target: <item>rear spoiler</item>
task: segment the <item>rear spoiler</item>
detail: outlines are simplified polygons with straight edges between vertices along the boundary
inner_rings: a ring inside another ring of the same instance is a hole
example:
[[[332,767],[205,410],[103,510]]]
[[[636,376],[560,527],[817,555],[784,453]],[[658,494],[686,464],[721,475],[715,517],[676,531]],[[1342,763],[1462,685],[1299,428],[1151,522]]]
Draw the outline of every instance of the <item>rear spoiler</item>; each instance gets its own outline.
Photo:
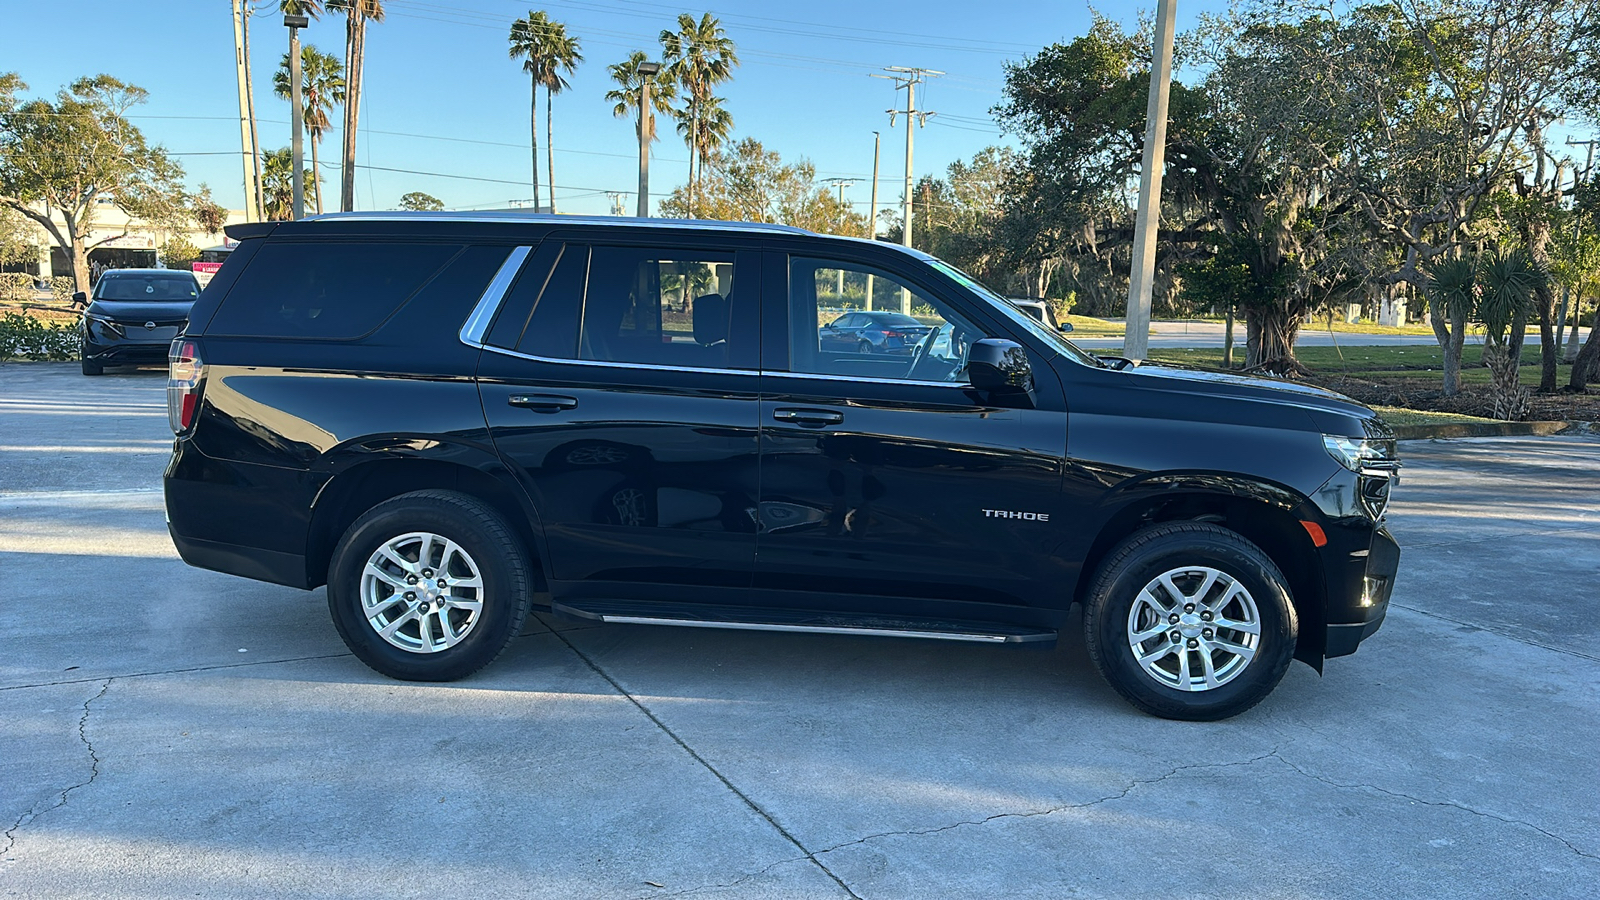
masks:
[[[254,238],[266,237],[281,224],[277,222],[232,223],[224,227],[224,232],[229,238],[239,241]]]

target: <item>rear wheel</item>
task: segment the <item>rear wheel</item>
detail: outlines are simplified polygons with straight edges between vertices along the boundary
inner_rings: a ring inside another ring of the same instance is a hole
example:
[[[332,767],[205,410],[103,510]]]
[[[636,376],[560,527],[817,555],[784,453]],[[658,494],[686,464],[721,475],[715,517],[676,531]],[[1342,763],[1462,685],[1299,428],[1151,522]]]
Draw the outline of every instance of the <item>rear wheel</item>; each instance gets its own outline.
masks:
[[[858,344],[857,350],[859,354],[868,355],[872,354],[874,351],[873,345],[867,340],[861,340]]]
[[[1236,533],[1206,522],[1174,522],[1146,529],[1128,538],[1109,555],[1100,569],[1086,605],[1084,624],[1088,649],[1099,671],[1124,698],[1148,713],[1171,719],[1216,720],[1236,715],[1259,703],[1281,680],[1293,656],[1298,627],[1286,582],[1278,568],[1259,548]]]
[[[331,615],[342,638],[353,653],[374,670],[394,678],[418,681],[450,681],[468,676],[498,657],[520,629],[530,608],[532,578],[526,552],[510,526],[496,511],[470,496],[446,491],[420,491],[396,497],[372,508],[353,523],[338,544],[331,559],[327,592]]]

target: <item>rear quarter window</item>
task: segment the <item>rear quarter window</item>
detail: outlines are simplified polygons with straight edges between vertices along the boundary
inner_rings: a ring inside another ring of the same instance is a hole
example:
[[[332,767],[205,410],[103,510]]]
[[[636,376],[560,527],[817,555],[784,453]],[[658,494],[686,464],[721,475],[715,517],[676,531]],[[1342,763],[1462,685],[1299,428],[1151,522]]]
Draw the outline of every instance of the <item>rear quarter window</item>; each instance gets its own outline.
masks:
[[[207,328],[209,334],[337,340],[353,340],[371,333],[412,298],[465,249],[455,244],[377,242],[285,242],[267,242],[258,250],[225,298]]]

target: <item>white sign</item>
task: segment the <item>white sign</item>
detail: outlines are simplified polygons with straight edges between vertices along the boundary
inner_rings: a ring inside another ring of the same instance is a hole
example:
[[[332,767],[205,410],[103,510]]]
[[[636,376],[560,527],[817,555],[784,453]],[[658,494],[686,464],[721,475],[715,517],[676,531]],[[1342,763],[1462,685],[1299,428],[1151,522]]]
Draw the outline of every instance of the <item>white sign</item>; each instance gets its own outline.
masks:
[[[149,235],[137,234],[130,234],[120,236],[99,244],[97,248],[118,249],[155,249],[154,239]]]

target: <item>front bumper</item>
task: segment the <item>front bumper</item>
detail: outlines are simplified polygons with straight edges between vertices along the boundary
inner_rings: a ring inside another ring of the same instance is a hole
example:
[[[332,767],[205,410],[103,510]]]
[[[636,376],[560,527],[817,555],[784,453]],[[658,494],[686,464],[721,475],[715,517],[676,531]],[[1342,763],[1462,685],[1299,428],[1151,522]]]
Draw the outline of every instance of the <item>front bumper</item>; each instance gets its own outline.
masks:
[[[1400,547],[1386,528],[1380,525],[1372,533],[1370,542],[1365,550],[1351,552],[1344,567],[1346,576],[1330,588],[1337,588],[1338,594],[1330,593],[1324,657],[1337,657],[1354,653],[1361,642],[1376,632],[1385,618],[1399,564]]]
[[[156,363],[165,364],[168,360],[171,340],[153,341],[148,339],[108,341],[97,338],[83,340],[82,356],[85,360],[110,365],[145,363]],[[164,332],[169,330],[176,334],[176,329],[160,329]]]

